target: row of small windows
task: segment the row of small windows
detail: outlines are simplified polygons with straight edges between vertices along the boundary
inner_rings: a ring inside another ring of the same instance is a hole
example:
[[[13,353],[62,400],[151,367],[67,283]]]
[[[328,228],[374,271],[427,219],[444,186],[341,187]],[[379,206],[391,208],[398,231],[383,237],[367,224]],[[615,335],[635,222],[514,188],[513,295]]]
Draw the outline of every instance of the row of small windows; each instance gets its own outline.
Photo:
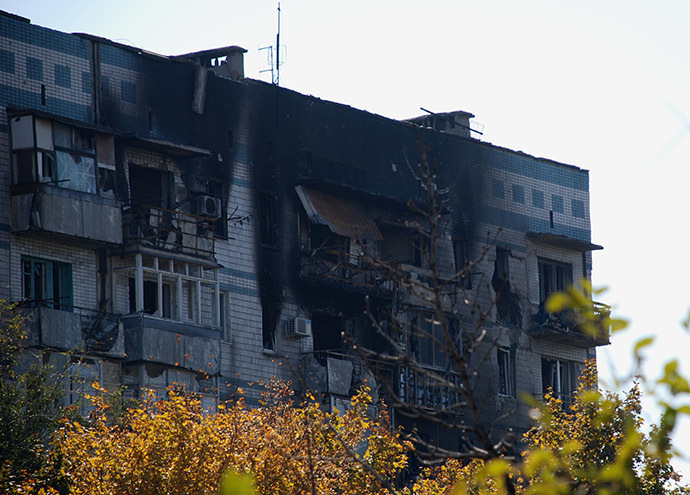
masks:
[[[26,57],[26,77],[31,80],[44,81],[44,68],[42,60],[31,57]],[[55,64],[54,69],[55,85],[65,88],[72,88],[72,72],[70,67],[66,65]],[[121,81],[120,86],[120,96],[123,102],[137,103],[137,87],[136,83],[125,81]],[[13,74],[15,73],[15,53],[4,50],[0,50],[0,71]],[[81,89],[83,93],[91,93],[91,74],[88,72],[82,72],[81,77]],[[107,77],[101,77],[101,87],[103,96],[110,96],[110,79]]]
[[[526,204],[526,194],[525,187],[521,185],[515,184],[512,187],[512,199],[514,203]],[[545,196],[542,190],[532,189],[531,203],[534,208],[545,209]],[[580,218],[585,218],[585,206],[582,200],[571,199],[571,213],[573,217]],[[505,199],[505,186],[503,180],[494,179],[492,183],[492,195],[496,198]],[[564,213],[565,209],[563,196],[557,195],[552,195],[552,199],[551,210],[555,213]]]

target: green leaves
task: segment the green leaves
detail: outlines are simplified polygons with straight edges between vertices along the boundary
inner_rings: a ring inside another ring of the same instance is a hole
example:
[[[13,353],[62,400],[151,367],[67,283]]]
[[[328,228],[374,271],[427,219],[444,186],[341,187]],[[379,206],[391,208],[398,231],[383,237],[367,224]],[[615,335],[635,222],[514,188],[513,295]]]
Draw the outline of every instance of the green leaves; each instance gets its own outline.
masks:
[[[256,493],[252,475],[242,474],[233,471],[229,471],[222,477],[220,493],[222,495],[253,495]]]

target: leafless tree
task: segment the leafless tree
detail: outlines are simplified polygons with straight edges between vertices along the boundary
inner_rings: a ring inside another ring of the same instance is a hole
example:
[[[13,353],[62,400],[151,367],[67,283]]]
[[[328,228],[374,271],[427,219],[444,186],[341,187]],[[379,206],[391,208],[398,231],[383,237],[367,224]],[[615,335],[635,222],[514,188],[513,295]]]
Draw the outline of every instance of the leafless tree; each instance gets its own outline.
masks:
[[[426,194],[424,205],[408,202],[411,217],[408,243],[423,262],[424,271],[414,271],[398,260],[385,260],[369,253],[363,245],[363,261],[390,280],[395,293],[390,307],[375,307],[367,297],[367,314],[372,325],[386,345],[375,349],[366,347],[352,339],[350,343],[363,361],[368,363],[389,404],[398,413],[419,422],[428,422],[457,435],[461,439],[457,449],[443,448],[414,431],[406,431],[416,447],[418,457],[429,463],[439,462],[449,457],[490,459],[512,453],[514,439],[510,432],[497,428],[497,424],[506,419],[507,414],[491,418],[487,411],[487,399],[497,386],[481,379],[480,369],[488,363],[497,343],[498,336],[487,331],[485,324],[493,312],[496,299],[490,294],[499,294],[503,288],[479,274],[473,290],[469,290],[471,277],[495,243],[497,233],[488,233],[486,245],[472,260],[466,259],[454,265],[441,262],[440,244],[449,242],[451,229],[449,205],[439,190],[436,165],[428,160],[426,151],[422,149],[419,180]],[[427,365],[430,357],[435,361],[433,366]],[[484,307],[479,303],[483,293]]]

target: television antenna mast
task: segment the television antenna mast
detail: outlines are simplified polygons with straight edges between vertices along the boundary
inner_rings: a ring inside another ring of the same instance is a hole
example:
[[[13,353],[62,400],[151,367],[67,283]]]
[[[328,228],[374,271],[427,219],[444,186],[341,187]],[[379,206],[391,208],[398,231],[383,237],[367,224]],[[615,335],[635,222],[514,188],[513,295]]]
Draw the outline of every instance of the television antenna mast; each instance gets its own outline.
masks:
[[[269,66],[269,69],[260,70],[260,73],[271,72],[271,79],[273,84],[279,85],[280,77],[280,68],[285,62],[287,58],[287,50],[286,46],[280,46],[280,25],[281,11],[280,2],[278,2],[277,13],[277,20],[278,18],[277,29],[276,42],[275,46],[268,46],[260,48],[259,51],[267,51],[267,62]],[[281,49],[283,53],[281,58]]]

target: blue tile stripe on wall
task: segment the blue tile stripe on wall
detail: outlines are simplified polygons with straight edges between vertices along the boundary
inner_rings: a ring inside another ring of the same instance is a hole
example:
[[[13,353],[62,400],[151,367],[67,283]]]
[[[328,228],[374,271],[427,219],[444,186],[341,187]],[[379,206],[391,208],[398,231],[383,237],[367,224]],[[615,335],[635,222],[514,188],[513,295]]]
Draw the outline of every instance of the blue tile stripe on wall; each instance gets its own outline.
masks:
[[[38,47],[63,53],[85,59],[90,59],[90,43],[88,40],[69,34],[34,25],[28,25],[21,21],[4,16],[0,16],[0,33],[5,37],[21,42],[30,44]]]
[[[481,212],[482,219],[486,223],[494,225],[505,229],[526,232],[530,232],[551,233],[559,235],[565,235],[580,240],[590,242],[591,238],[591,234],[590,230],[562,224],[556,222],[552,230],[549,219],[543,219],[509,211],[487,205],[483,205]]]
[[[51,96],[49,91],[47,95],[46,105],[41,105],[41,96],[39,91],[33,92],[20,89],[4,85],[0,85],[0,105],[6,106],[10,104],[30,108],[35,108],[52,113],[77,120],[89,122],[91,117],[90,106],[62,100]]]

